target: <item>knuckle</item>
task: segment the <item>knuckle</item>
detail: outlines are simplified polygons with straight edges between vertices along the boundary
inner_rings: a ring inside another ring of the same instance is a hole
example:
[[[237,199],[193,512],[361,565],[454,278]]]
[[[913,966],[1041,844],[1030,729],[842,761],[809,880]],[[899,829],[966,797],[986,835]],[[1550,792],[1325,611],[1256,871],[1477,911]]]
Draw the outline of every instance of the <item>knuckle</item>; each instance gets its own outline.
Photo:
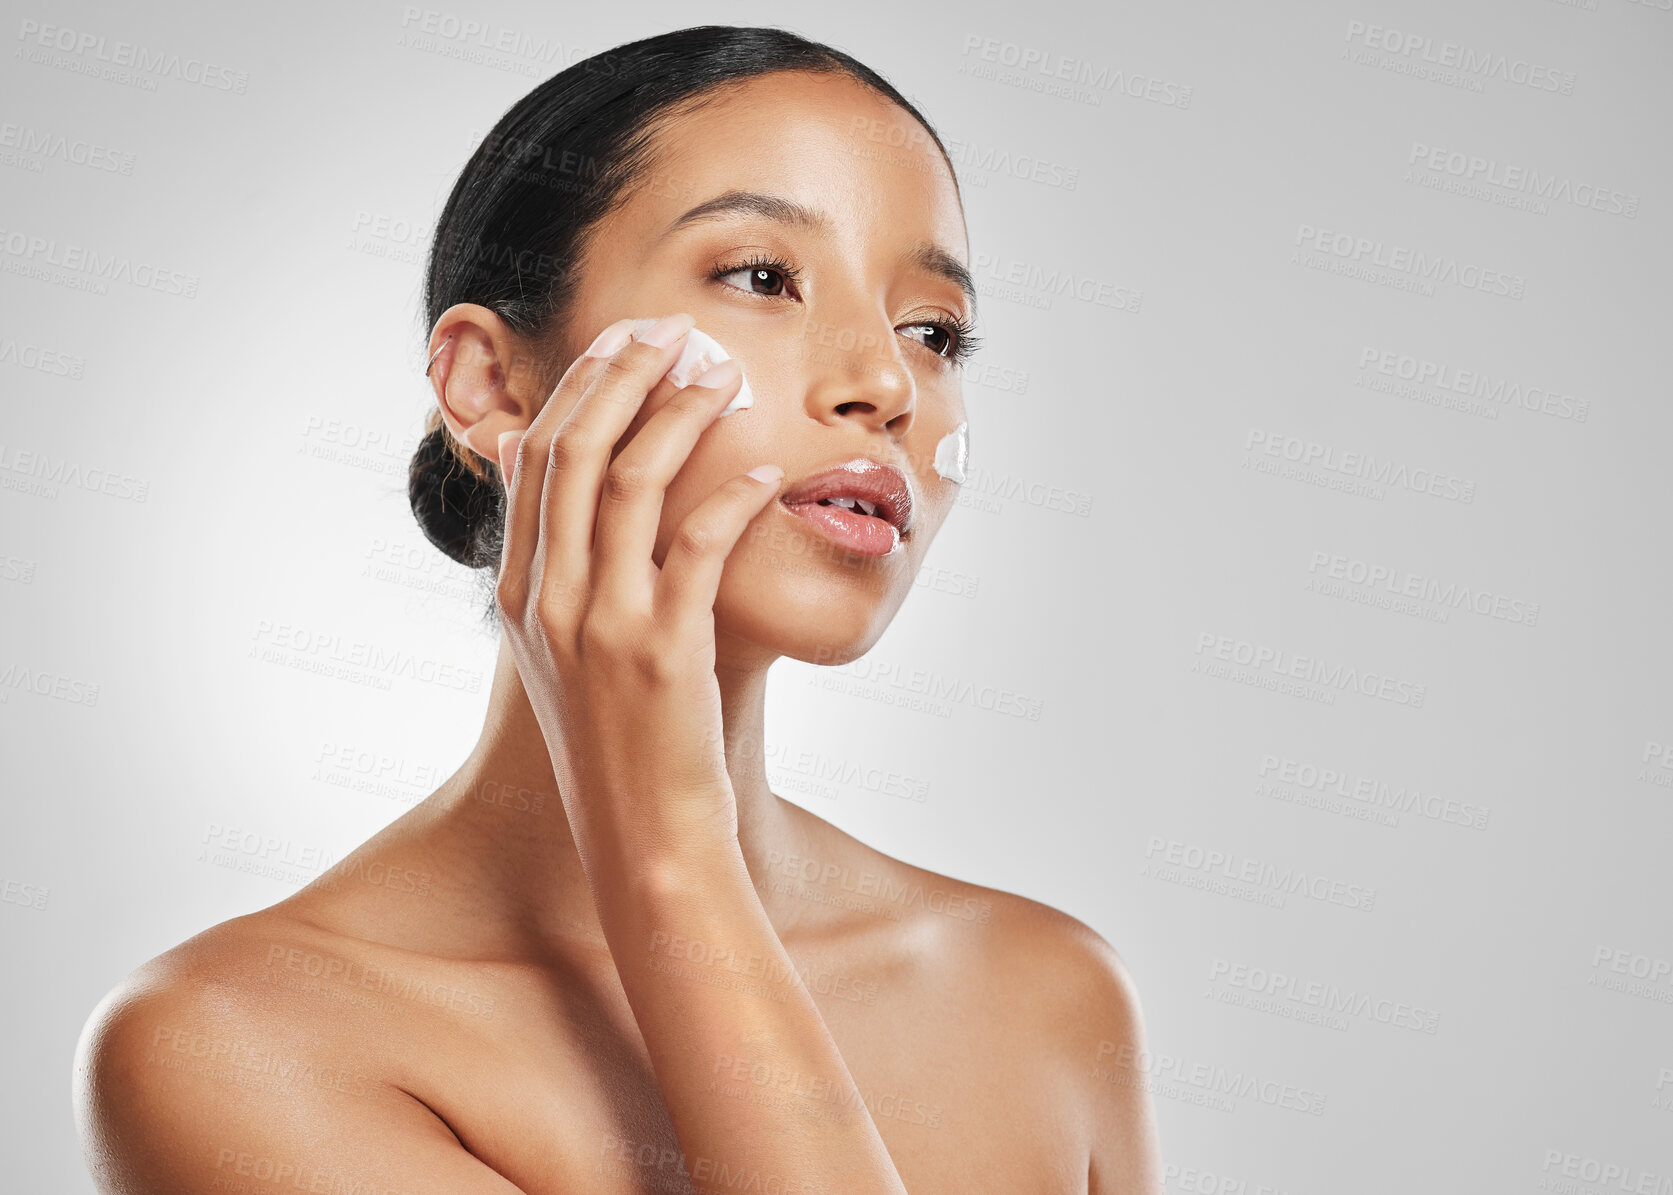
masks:
[[[630,340],[627,344],[606,360],[600,376],[603,380],[619,379],[632,373],[634,363],[642,359],[644,346],[640,341]]]
[[[579,464],[584,455],[583,446],[577,443],[572,433],[560,432],[553,436],[547,453],[549,471],[558,472],[574,467]]]
[[[662,644],[659,638],[652,636],[638,637],[623,662],[632,672],[638,682],[651,685],[664,685],[674,680],[677,669],[673,656]]]
[[[603,488],[604,496],[614,502],[628,502],[638,497],[649,489],[651,482],[649,470],[643,464],[619,459],[606,471]]]
[[[655,357],[652,348],[636,341],[630,343],[607,361],[595,384],[601,398],[620,403],[641,401],[644,396],[644,387],[640,379]]]
[[[700,524],[694,524],[689,521],[682,525],[676,536],[673,547],[685,556],[692,557],[703,557],[714,547],[716,540],[714,533],[707,527]]]
[[[709,416],[713,414],[715,400],[713,391],[705,388],[695,388],[687,387],[676,392],[664,406],[679,415],[688,417]]]
[[[502,617],[513,623],[520,622],[527,602],[527,578],[514,570],[507,570],[502,572],[495,586],[495,603]]]

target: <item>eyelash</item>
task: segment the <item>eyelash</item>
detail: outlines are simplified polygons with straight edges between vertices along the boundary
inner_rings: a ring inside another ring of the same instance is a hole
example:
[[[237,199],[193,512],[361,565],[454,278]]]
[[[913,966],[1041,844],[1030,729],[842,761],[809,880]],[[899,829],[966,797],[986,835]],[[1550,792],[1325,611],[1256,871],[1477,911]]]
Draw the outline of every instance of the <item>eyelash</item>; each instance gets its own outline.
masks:
[[[984,341],[975,334],[973,323],[959,315],[937,320],[921,320],[905,326],[938,328],[954,338],[953,347],[945,354],[937,353],[927,345],[921,345],[954,367],[961,367],[976,351]],[[789,283],[800,283],[801,272],[784,260],[765,254],[758,254],[746,260],[716,266],[709,277],[717,281],[728,275],[744,270],[768,269],[782,274]],[[774,299],[784,296],[756,295],[761,298]],[[743,293],[758,294],[751,290]]]

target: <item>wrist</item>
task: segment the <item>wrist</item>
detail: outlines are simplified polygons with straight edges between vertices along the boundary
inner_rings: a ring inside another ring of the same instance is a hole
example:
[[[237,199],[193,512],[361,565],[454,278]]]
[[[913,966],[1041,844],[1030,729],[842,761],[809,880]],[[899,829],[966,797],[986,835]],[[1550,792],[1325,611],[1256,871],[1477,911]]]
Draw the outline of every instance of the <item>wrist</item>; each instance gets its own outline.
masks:
[[[711,794],[674,796],[660,793],[651,798],[622,794],[618,789],[598,790],[595,799],[564,799],[565,813],[577,848],[590,872],[595,863],[614,872],[636,868],[640,863],[659,862],[666,866],[697,865],[713,857],[739,851],[735,799],[729,787]]]
[[[635,864],[627,883],[636,905],[658,915],[699,908],[716,911],[725,908],[731,896],[742,894],[758,901],[740,846],[735,839],[725,844],[687,844],[676,850],[667,850],[645,855]]]
[[[771,925],[752,882],[741,850],[734,841],[729,849],[721,845],[686,845],[680,849],[646,852],[589,870],[590,884],[604,934],[619,964],[636,959],[660,940],[699,939],[709,942],[733,942],[743,926]]]
[[[710,826],[683,824],[676,827],[665,824],[657,827],[640,826],[599,829],[576,839],[582,861],[596,898],[624,899],[666,907],[672,903],[690,903],[694,896],[717,895],[728,885],[740,884],[754,890],[737,836]]]

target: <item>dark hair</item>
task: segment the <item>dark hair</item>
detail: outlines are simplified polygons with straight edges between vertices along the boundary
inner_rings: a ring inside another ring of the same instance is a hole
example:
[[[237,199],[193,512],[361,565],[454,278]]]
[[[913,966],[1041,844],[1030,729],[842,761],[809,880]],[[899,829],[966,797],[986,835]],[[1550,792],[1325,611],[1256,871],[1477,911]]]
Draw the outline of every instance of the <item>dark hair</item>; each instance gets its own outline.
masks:
[[[423,309],[425,339],[443,312],[456,303],[477,303],[494,311],[538,353],[555,354],[557,346],[549,332],[566,318],[575,293],[590,230],[651,173],[650,141],[657,119],[719,85],[780,71],[844,74],[880,93],[915,117],[946,156],[945,147],[924,116],[882,77],[845,53],[779,28],[705,25],[668,32],[616,47],[574,64],[536,87],[506,111],[465,164],[439,217],[427,262]],[[456,441],[433,406],[409,470],[407,494],[426,538],[453,559],[483,572],[488,599],[484,622],[497,621],[492,594],[503,545],[505,489],[497,464]],[[567,363],[542,357],[538,366],[554,383]]]

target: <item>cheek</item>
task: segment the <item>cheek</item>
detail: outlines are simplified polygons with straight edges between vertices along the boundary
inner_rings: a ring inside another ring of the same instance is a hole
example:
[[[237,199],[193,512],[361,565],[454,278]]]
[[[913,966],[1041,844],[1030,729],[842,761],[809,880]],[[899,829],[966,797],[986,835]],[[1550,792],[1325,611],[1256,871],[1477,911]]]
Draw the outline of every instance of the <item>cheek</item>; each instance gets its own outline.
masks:
[[[665,491],[657,541],[659,561],[685,519],[732,478],[767,459],[751,456],[748,438],[735,435],[723,424],[738,416],[729,416],[710,427],[696,442]]]

